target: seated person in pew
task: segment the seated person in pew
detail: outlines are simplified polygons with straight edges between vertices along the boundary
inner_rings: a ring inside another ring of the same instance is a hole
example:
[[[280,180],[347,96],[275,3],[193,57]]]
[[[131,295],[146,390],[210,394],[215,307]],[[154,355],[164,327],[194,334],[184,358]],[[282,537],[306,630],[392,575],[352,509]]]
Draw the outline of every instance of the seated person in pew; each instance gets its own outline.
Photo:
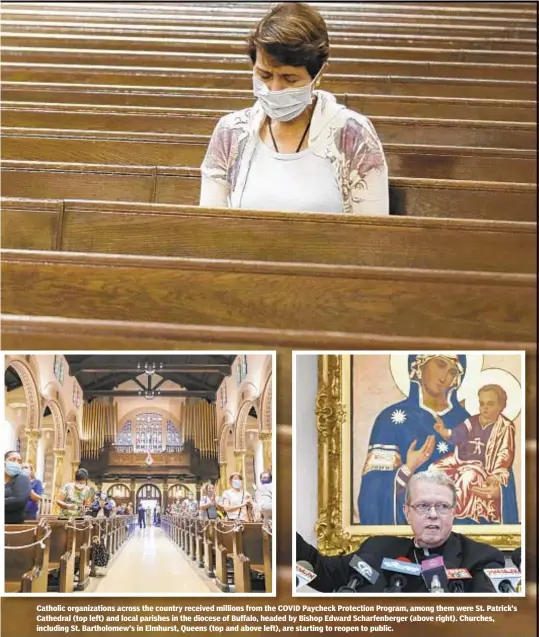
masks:
[[[232,520],[236,520],[248,522],[253,521],[253,501],[250,493],[244,490],[243,485],[243,480],[242,476],[239,472],[235,472],[229,478],[231,488],[225,491],[222,497],[223,509],[225,510],[227,519]]]
[[[29,463],[25,463],[22,465],[23,473],[30,478],[31,490],[27,503],[25,513],[25,520],[36,520],[38,515],[39,505],[41,501],[44,490],[42,482],[35,475],[34,467]]]
[[[59,493],[56,501],[61,510],[58,518],[65,520],[76,518],[82,518],[86,508],[92,500],[94,493],[94,489],[88,483],[89,474],[87,470],[80,468],[75,474],[75,481],[67,484],[63,486]]]
[[[24,523],[26,506],[31,492],[31,487],[30,478],[23,471],[22,457],[17,451],[12,450],[5,453],[5,524],[20,524]]]
[[[364,116],[337,103],[333,95],[324,91],[316,90],[329,57],[329,40],[325,22],[316,9],[304,3],[283,2],[272,8],[248,39],[248,50],[253,66],[254,107],[223,116],[215,128],[202,167],[200,206],[288,211],[382,215],[389,214],[388,169],[381,143],[371,122]]]

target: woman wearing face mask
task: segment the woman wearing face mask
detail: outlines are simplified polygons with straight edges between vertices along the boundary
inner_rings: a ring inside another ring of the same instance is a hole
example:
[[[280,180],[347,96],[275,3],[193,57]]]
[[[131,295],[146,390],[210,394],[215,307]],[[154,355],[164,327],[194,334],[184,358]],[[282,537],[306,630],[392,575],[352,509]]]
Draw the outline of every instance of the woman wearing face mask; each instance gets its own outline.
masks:
[[[86,507],[92,502],[95,491],[94,488],[88,485],[88,480],[89,476],[87,471],[81,468],[77,470],[74,482],[66,484],[60,491],[56,502],[61,510],[59,515],[59,519],[64,519],[83,518]]]
[[[22,459],[20,455],[17,451],[8,451],[5,455],[5,524],[22,524],[25,519],[25,510],[31,490],[30,478],[22,470]]]
[[[231,475],[229,479],[231,487],[223,493],[223,507],[229,520],[233,520],[250,521],[252,517],[252,509],[253,503],[251,495],[243,489],[243,482],[241,474],[237,472]]]
[[[30,478],[31,490],[26,506],[25,517],[26,520],[36,520],[39,508],[39,504],[41,501],[44,490],[42,482],[37,478],[36,478],[33,466],[29,463],[24,463],[22,466],[22,472]]]
[[[249,55],[253,64],[253,88],[257,101],[253,107],[227,115],[220,120],[213,134],[202,167],[200,206],[287,211],[385,215],[389,213],[388,170],[381,144],[373,126],[367,118],[337,103],[333,95],[316,89],[329,56],[328,34],[324,20],[316,10],[304,3],[285,2],[276,6],[264,17],[248,40]]]
[[[199,505],[199,518],[202,520],[216,519],[218,516],[215,495],[215,488],[213,484],[208,484],[203,487]]]

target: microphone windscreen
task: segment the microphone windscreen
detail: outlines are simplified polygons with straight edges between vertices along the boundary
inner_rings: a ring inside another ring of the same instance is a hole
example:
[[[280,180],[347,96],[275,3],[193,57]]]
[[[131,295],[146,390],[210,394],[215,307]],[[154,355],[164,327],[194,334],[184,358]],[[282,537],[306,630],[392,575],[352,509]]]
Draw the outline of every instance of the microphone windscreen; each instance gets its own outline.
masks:
[[[298,565],[302,567],[308,571],[312,573],[314,573],[314,567],[308,562],[304,560],[301,560],[297,562],[297,566]]]

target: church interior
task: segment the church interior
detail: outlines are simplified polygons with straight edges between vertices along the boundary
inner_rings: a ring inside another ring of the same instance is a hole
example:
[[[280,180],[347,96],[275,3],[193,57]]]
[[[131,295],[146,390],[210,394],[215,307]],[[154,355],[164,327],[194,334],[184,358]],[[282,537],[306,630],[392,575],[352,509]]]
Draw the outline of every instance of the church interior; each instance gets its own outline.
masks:
[[[36,516],[19,525],[5,523],[6,592],[176,593],[199,594],[246,592],[271,593],[273,574],[272,506],[273,412],[273,358],[271,354],[159,354],[7,355],[5,362],[5,403],[4,452],[17,451],[23,464],[31,465],[32,486],[36,480],[43,485]],[[63,509],[74,484],[85,499],[77,513]]]

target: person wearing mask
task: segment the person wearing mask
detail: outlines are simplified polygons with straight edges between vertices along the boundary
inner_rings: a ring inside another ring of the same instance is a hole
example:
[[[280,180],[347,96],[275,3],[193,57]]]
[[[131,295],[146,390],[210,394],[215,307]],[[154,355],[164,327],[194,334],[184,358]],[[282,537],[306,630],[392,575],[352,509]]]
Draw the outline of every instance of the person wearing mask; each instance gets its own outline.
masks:
[[[267,471],[262,473],[260,476],[261,487],[256,492],[255,499],[264,520],[272,520],[272,503],[273,491],[272,476],[271,472]]]
[[[22,524],[25,519],[25,511],[32,488],[29,476],[23,473],[22,456],[16,451],[12,450],[5,453],[5,524]]]
[[[25,520],[36,520],[38,515],[39,507],[44,491],[43,483],[37,478],[36,478],[33,466],[29,463],[24,463],[22,466],[22,472],[30,478],[31,490],[27,503],[25,513]]]
[[[106,518],[113,516],[115,512],[116,508],[115,500],[111,497],[113,496],[108,495],[105,500],[104,507],[103,506],[104,513]]]
[[[302,2],[283,2],[273,7],[262,19],[248,39],[248,51],[253,67],[253,93],[257,100],[253,107],[224,116],[215,127],[201,170],[202,176],[200,206],[300,212],[341,213],[359,215],[389,215],[388,168],[381,143],[372,124],[368,118],[338,103],[331,93],[316,89],[328,62],[330,45],[325,21],[314,7]]]
[[[94,494],[94,488],[88,485],[89,474],[87,470],[82,468],[77,470],[74,481],[63,486],[58,495],[56,502],[60,509],[59,519],[65,520],[83,517],[86,508],[92,501]]]
[[[252,515],[253,502],[250,493],[246,492],[243,487],[243,481],[242,476],[239,472],[235,472],[230,476],[229,480],[231,488],[227,490],[223,493],[223,508],[229,520],[251,521]]]
[[[217,512],[215,494],[215,488],[213,484],[208,484],[203,487],[199,505],[199,518],[202,520],[216,519],[218,517]]]
[[[191,493],[190,493],[187,499],[187,504],[186,508],[188,513],[192,515],[197,515],[198,513],[198,503],[193,494]]]
[[[465,535],[453,531],[453,527],[456,498],[456,485],[444,472],[424,471],[414,474],[407,483],[404,508],[404,515],[411,528],[413,537],[377,536],[366,539],[355,554],[370,556],[369,565],[380,573],[383,558],[399,559],[403,557],[406,561],[419,564],[428,559],[441,556],[446,569],[467,569],[472,577],[462,581],[466,593],[494,592],[483,570],[490,568],[500,569],[505,567],[505,559],[502,552],[486,543],[478,542]],[[310,587],[321,592],[332,592],[347,584],[351,576],[350,562],[354,554],[329,557],[323,556],[296,533],[296,560],[310,562],[317,577],[310,583]],[[425,580],[420,576],[408,576],[406,585],[401,590],[405,593],[428,592]],[[357,592],[382,592],[383,585],[378,588],[362,585]]]
[[[140,503],[137,510],[138,516],[138,521],[139,527],[140,529],[145,528],[146,528],[146,522],[145,518],[146,514],[145,509],[142,503]]]

